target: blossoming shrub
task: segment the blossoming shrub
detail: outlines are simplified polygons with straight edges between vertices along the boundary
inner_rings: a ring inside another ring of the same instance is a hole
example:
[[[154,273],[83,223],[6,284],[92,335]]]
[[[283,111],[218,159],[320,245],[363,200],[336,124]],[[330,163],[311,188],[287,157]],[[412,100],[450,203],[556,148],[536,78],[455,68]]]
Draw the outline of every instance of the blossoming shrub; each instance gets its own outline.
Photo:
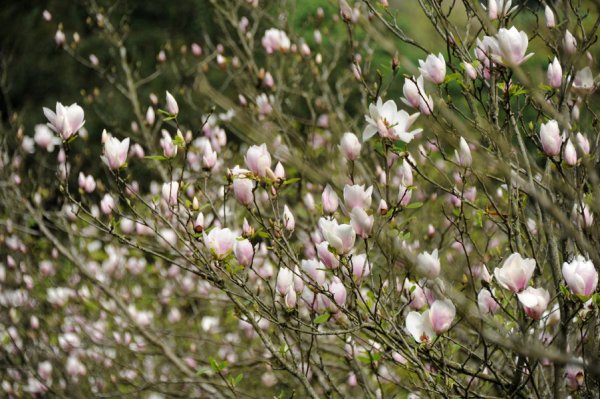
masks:
[[[298,33],[284,22],[295,12],[282,6],[262,11],[258,0],[213,2],[210,9],[223,34],[182,48],[182,55],[159,53],[157,62],[194,71],[180,86],[163,88],[161,68],[148,77],[138,75],[110,8],[89,7],[98,35],[109,38],[119,68],[97,58],[88,65],[117,87],[130,106],[131,124],[86,132],[95,104],[89,100],[67,106],[58,99],[53,111],[45,108],[33,135],[21,129],[14,133],[18,146],[6,145],[2,157],[2,256],[0,272],[2,360],[1,389],[10,397],[42,396],[243,397],[597,397],[600,387],[600,328],[598,314],[598,232],[594,220],[598,185],[594,61],[597,10],[549,2],[542,8],[500,0],[444,4],[420,0],[421,11],[439,36],[436,43],[422,42],[397,26],[403,18],[392,1],[341,2],[334,13],[316,7]],[[80,57],[77,44],[68,42],[62,25],[54,38],[72,57]],[[401,56],[407,48],[419,54],[418,59]],[[152,86],[150,96],[142,96],[144,85]]]

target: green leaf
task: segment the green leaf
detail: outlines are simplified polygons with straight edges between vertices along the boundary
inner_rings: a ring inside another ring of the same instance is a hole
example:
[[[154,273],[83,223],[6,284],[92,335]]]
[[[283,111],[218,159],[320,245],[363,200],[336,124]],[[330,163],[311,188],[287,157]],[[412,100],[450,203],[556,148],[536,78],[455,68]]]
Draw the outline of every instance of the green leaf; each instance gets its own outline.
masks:
[[[316,324],[320,324],[324,323],[328,321],[330,317],[330,314],[327,312],[324,313],[316,317],[313,321]]]
[[[423,206],[423,203],[421,202],[414,202],[409,204],[404,208],[409,209],[417,209]]]
[[[463,76],[458,72],[456,72],[445,76],[444,83],[446,84],[456,80],[461,80],[459,79]]]
[[[594,293],[592,297],[592,301],[595,305],[596,307],[600,307],[600,293]]]
[[[301,178],[290,178],[292,179],[285,180],[283,184],[284,185],[288,185],[293,184],[301,180]]]
[[[172,140],[175,145],[181,148],[185,147],[185,142],[182,136],[176,135]]]
[[[150,155],[148,156],[143,157],[146,159],[161,161],[167,160],[168,158],[162,155]]]
[[[243,374],[242,372],[235,377],[231,377],[231,381],[232,385],[237,386],[242,380],[244,375]]]

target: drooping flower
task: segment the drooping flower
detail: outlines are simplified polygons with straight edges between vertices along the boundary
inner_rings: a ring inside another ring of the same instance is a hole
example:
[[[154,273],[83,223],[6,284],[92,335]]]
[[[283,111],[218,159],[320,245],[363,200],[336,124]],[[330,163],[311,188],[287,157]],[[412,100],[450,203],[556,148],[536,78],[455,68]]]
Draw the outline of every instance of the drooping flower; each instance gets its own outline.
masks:
[[[63,106],[60,102],[56,102],[56,112],[44,107],[43,110],[44,114],[49,121],[48,125],[53,131],[57,133],[65,140],[67,140],[77,133],[83,126],[85,122],[83,109],[75,103],[69,106]]]
[[[547,290],[543,288],[538,288],[528,287],[528,288],[517,294],[520,303],[522,304],[526,314],[530,317],[535,320],[539,320],[543,314],[547,307],[549,302],[550,298],[549,294]]]
[[[396,103],[391,99],[383,103],[381,98],[378,98],[376,103],[369,106],[369,115],[365,116],[367,124],[363,133],[363,141],[366,141],[377,133],[382,137],[396,140],[400,140],[407,143],[411,141],[416,134],[420,133],[422,129],[409,130],[420,114],[417,113],[410,115],[404,110],[398,111]]]

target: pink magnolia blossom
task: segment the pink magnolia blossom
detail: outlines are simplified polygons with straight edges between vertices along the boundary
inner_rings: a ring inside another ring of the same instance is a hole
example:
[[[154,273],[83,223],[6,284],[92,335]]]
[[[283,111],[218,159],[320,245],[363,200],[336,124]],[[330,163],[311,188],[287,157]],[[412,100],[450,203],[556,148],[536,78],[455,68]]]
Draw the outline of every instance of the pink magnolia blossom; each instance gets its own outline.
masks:
[[[248,239],[241,240],[236,240],[234,246],[233,251],[237,261],[241,265],[245,267],[249,267],[252,263],[253,258],[254,254],[254,249],[252,245]]]
[[[345,185],[343,194],[344,198],[344,202],[347,208],[351,210],[357,207],[364,209],[368,209],[371,205],[372,199],[373,185],[365,189],[365,185]]]
[[[356,233],[350,224],[339,224],[334,220],[329,220],[322,218],[319,221],[319,227],[324,238],[329,244],[332,247],[336,250],[339,255],[344,255],[350,252],[354,246],[356,237]]]
[[[440,52],[437,56],[433,54],[428,55],[425,61],[419,59],[419,70],[423,77],[428,80],[438,85],[444,82],[445,77],[446,73],[446,64],[443,56]]]
[[[440,334],[447,331],[450,327],[455,316],[456,312],[454,304],[450,300],[446,299],[444,300],[438,300],[434,301],[430,308],[429,313],[429,317],[433,331],[437,334]]]
[[[359,207],[354,207],[350,213],[351,221],[351,225],[355,231],[357,235],[364,239],[368,238],[370,236],[374,221],[374,217],[366,213],[365,210]]]
[[[423,252],[417,255],[416,262],[416,270],[418,274],[430,279],[434,279],[439,276],[441,267],[437,249],[434,249],[431,253]]]
[[[519,300],[528,316],[535,320],[539,320],[546,309],[548,305],[550,298],[548,291],[543,288],[526,287],[528,288],[517,294]]]
[[[536,266],[536,263],[534,259],[523,259],[519,253],[513,253],[505,260],[501,268],[497,268],[494,270],[494,274],[499,284],[504,288],[516,293],[521,291],[527,287],[528,283],[532,276]]]
[[[416,134],[420,133],[422,129],[409,130],[420,114],[417,113],[410,115],[404,110],[398,111],[396,103],[391,99],[383,103],[381,98],[378,98],[376,103],[369,106],[369,115],[365,116],[367,124],[363,133],[363,141],[366,141],[377,133],[382,137],[394,140],[400,140],[407,143],[411,141]]]
[[[574,294],[586,297],[592,295],[596,290],[598,282],[598,274],[591,260],[587,260],[583,256],[579,255],[570,262],[564,262],[562,268],[562,274],[569,288]]]
[[[355,133],[347,132],[343,134],[339,147],[341,152],[345,159],[353,161],[359,158],[362,146]]]
[[[102,158],[103,162],[112,170],[117,170],[126,164],[130,141],[129,137],[121,141],[116,138],[111,136],[107,140],[104,145],[104,155]]]
[[[265,177],[267,173],[267,169],[271,168],[271,156],[267,148],[266,144],[263,143],[259,146],[254,145],[249,148],[246,154],[245,158],[245,162],[248,168],[254,173],[260,177]]]
[[[203,239],[206,246],[217,259],[221,260],[231,253],[236,240],[236,235],[228,228],[221,228],[215,227],[207,234],[203,232]]]

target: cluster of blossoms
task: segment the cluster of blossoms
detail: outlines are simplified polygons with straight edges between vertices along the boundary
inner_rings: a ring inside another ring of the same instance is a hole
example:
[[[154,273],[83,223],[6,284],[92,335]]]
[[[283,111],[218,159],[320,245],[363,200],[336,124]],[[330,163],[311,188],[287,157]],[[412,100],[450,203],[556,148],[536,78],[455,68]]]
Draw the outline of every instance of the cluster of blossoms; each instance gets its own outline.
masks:
[[[203,81],[211,113],[189,112],[193,97],[185,86],[165,93],[163,101],[153,94],[144,109],[130,92],[136,120],[127,129],[95,130],[101,150],[77,142],[88,139],[83,108],[76,104],[42,109],[48,123],[36,125],[34,137],[20,137],[22,153],[1,162],[24,216],[2,223],[7,232],[0,237],[8,249],[0,264],[0,306],[11,309],[0,321],[3,350],[21,366],[9,365],[1,387],[10,396],[76,391],[106,394],[114,384],[152,391],[186,380],[180,396],[235,397],[260,379],[262,396],[303,391],[309,397],[382,397],[396,391],[409,397],[544,396],[541,381],[553,381],[553,393],[580,395],[596,382],[598,291],[598,237],[594,226],[597,144],[584,132],[594,114],[589,100],[595,89],[592,68],[572,60],[578,50],[591,45],[585,35],[575,36],[559,23],[551,5],[544,6],[544,40],[552,41],[552,57],[539,82],[525,82],[531,58],[528,33],[512,25],[524,7],[507,0],[489,0],[477,15],[494,22],[466,41],[447,35],[447,53],[425,53],[397,89],[372,78],[369,38],[356,47],[354,31],[378,18],[392,24],[378,8],[341,3],[340,14],[330,18],[350,31],[351,59],[332,96],[328,81],[336,54],[323,40],[325,11],[318,10],[311,45],[279,28],[265,28],[255,19],[258,0],[242,2],[249,15],[226,19],[237,36],[223,43],[243,41],[244,52],[218,43],[188,47],[200,74],[213,73],[227,77],[223,90]],[[55,150],[58,167],[48,189],[35,187],[25,196],[24,159]],[[347,98],[363,98],[359,115],[350,115]],[[57,210],[45,210],[55,192],[61,195]],[[62,26],[54,37],[59,46],[67,46]],[[81,158],[100,160],[101,174]],[[158,65],[169,61],[167,48],[157,55]],[[348,95],[343,87],[354,79],[358,87]],[[254,73],[250,87],[240,71]],[[99,58],[90,56],[91,68],[99,68]],[[257,58],[243,58],[246,51],[259,53]],[[392,60],[394,73],[405,64]]]

